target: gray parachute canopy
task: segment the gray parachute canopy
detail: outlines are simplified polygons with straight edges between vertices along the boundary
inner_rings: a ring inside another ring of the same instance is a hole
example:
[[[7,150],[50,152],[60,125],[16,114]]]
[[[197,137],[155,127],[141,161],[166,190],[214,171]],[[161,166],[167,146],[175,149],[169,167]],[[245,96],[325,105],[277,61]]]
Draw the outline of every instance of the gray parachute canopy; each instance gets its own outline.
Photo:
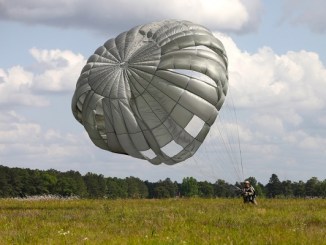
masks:
[[[154,164],[174,164],[185,160],[195,154],[207,135],[211,126],[214,122],[223,103],[228,89],[227,57],[222,43],[205,27],[186,21],[167,20],[138,26],[109,40],[102,46],[89,58],[80,75],[72,101],[72,111],[74,116],[85,128],[94,144],[103,149],[116,153],[125,154],[141,159],[145,159]],[[168,152],[171,147],[173,152]]]

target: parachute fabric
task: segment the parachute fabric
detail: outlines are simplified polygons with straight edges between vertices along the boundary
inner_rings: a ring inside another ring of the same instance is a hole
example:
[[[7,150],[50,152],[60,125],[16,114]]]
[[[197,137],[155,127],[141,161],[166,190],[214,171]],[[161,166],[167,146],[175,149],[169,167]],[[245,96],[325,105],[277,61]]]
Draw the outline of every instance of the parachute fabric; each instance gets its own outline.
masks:
[[[138,158],[147,160],[153,164],[174,164],[185,160],[194,155],[204,140],[216,118],[225,98],[228,87],[227,58],[223,45],[209,30],[202,26],[186,21],[167,20],[138,26],[111,39],[97,49],[85,65],[77,82],[76,89],[72,99],[72,111],[74,116],[85,128],[90,138],[97,147],[116,153],[125,154]],[[175,151],[171,154],[166,149],[170,147]],[[200,76],[191,76],[190,73],[198,73]]]

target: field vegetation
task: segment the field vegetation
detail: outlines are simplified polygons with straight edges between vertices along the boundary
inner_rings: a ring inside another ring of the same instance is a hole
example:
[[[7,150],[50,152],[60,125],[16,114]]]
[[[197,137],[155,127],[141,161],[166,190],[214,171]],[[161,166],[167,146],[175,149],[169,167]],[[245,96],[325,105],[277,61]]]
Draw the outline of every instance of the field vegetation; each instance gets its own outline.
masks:
[[[243,204],[241,198],[231,198],[227,199],[219,198],[206,199],[202,198],[176,198],[172,199],[119,199],[115,200],[103,199],[0,199],[0,244],[326,244],[326,199],[258,199],[260,205],[256,206]]]

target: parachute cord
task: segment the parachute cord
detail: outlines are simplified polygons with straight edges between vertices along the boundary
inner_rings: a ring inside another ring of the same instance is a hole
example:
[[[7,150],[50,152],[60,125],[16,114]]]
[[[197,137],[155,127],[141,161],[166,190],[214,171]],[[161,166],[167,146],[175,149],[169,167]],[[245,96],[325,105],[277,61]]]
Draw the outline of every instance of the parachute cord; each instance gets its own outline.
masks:
[[[211,165],[210,166],[211,170],[210,171],[211,175],[213,172],[215,179],[214,178],[215,182],[218,178],[218,175],[215,174],[214,167],[218,167],[219,169],[219,175],[220,177],[222,172],[224,176],[226,173],[231,181],[232,177],[226,170],[225,172],[225,166],[220,165],[227,163],[229,159],[232,163],[233,161],[234,160],[230,159],[230,155],[228,157],[229,150],[224,142],[224,138],[217,125],[220,123],[215,122],[211,127],[211,131],[208,136],[208,144],[205,144],[205,155],[209,157],[210,159],[213,154],[214,158],[209,160],[215,164]],[[221,147],[218,147],[219,144],[215,140],[219,141]],[[224,151],[220,148],[223,146]],[[207,161],[207,157],[205,158]],[[209,150],[209,152],[206,151]]]
[[[189,159],[193,163],[194,163],[196,167],[195,174],[201,176],[205,180],[215,183],[219,179],[224,178],[221,176],[226,174],[227,179],[233,180],[233,178],[228,172],[224,171],[225,169],[219,164],[228,162],[222,155],[216,154],[219,150],[215,146],[215,144],[210,144],[210,139],[214,130],[208,134],[208,142],[204,142],[203,144],[193,157]],[[211,155],[215,152],[214,157]]]
[[[238,122],[236,109],[235,109],[233,97],[231,93],[230,92],[230,97],[233,109],[234,115],[235,117],[237,130],[238,144],[240,159],[242,179],[240,180],[244,181],[244,174],[243,161],[241,145],[240,139],[239,128]]]
[[[233,158],[232,153],[232,149],[231,144],[227,142],[227,141],[223,136],[222,132],[221,131],[219,127],[218,130],[220,136],[222,144],[223,142],[224,147],[226,150],[226,152],[232,164],[232,166],[239,180],[241,177],[238,171],[237,172],[236,164],[236,160]],[[220,120],[221,122],[221,119]]]
[[[241,183],[244,179],[244,173],[241,144],[240,143],[240,137],[238,121],[233,99],[232,96],[231,89],[229,89],[228,98],[225,102],[222,108],[223,112],[218,116],[219,122],[220,120],[219,127],[216,128],[220,136],[221,142],[226,150],[227,155],[229,156],[229,160],[237,177],[237,178]],[[227,123],[234,121],[236,125]],[[226,122],[223,122],[225,118]],[[232,126],[234,128],[232,131]],[[223,117],[220,116],[223,114]],[[240,157],[240,159],[237,158]]]
[[[205,178],[208,177],[212,179],[214,179],[214,177],[213,176],[209,174],[205,174],[203,171],[202,166],[202,162],[199,157],[198,159],[197,156],[194,155],[192,158],[193,162],[194,162],[196,167],[196,172],[194,173],[201,175],[199,176],[203,177],[204,180],[208,180]]]

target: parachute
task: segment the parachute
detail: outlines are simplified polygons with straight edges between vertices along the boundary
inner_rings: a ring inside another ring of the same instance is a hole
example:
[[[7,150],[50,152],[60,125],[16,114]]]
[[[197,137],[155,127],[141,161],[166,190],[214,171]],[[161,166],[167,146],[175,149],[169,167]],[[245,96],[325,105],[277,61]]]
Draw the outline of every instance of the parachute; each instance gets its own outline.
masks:
[[[186,21],[166,20],[159,22],[155,22],[138,26],[107,41],[92,54],[81,72],[72,100],[72,111],[74,116],[84,127],[93,143],[102,149],[116,153],[129,155],[136,158],[145,159],[154,164],[164,163],[170,165],[181,162],[194,155],[204,141],[222,106],[228,89],[228,66],[227,56],[222,43],[205,27]]]

